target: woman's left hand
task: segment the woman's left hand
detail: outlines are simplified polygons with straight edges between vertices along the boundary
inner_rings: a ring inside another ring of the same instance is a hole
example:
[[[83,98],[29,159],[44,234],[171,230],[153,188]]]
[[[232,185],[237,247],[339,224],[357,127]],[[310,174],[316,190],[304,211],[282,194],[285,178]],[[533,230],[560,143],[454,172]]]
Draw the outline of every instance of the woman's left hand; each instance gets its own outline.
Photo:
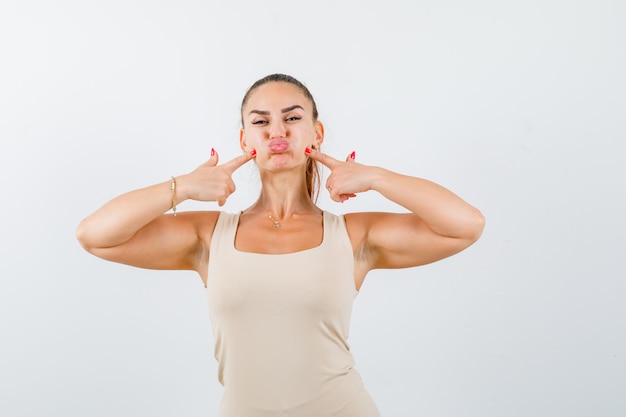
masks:
[[[343,202],[351,198],[356,197],[356,193],[367,191],[371,189],[371,182],[368,173],[371,167],[366,166],[355,162],[355,152],[353,152],[343,161],[338,160],[326,154],[319,151],[307,148],[306,152],[308,156],[324,165],[332,171],[326,182],[326,188],[329,192],[331,199],[337,202]]]
[[[352,154],[343,162],[315,150],[307,151],[308,156],[328,167],[332,171],[326,183],[327,188],[333,201],[343,202],[361,192],[370,190],[375,191],[385,198],[407,209],[410,213],[363,212],[350,214],[346,219],[346,224],[353,238],[353,248],[366,254],[365,269],[390,269],[410,267],[427,264],[459,252],[477,240],[482,232],[484,225],[484,218],[478,210],[447,189],[429,180],[401,174],[376,166],[367,166],[356,163]]]

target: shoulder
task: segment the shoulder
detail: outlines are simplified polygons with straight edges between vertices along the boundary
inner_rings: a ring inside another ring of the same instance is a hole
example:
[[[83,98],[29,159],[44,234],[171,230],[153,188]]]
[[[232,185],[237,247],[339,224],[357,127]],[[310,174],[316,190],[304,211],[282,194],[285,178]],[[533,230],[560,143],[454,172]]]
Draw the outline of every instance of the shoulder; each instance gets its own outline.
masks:
[[[222,212],[220,211],[189,211],[185,212],[179,212],[177,216],[183,219],[188,222],[194,223],[200,228],[204,228],[210,225],[214,226]]]
[[[215,230],[220,219],[231,217],[236,215],[222,211],[191,211],[179,213],[177,217],[184,219],[186,223],[191,224],[196,231],[198,244],[194,252],[194,262],[204,281],[205,279],[203,274],[206,269],[206,264],[208,261],[208,255]]]
[[[387,213],[369,212],[356,212],[354,213],[347,213],[343,215],[349,233],[356,235],[366,235],[369,229],[374,222],[384,216]]]
[[[401,214],[385,212],[356,212],[354,213],[347,213],[343,215],[348,233],[354,249],[356,253],[371,253],[373,248],[379,246],[376,242],[376,236],[382,233],[386,234],[389,228],[393,229],[394,222],[407,214]]]
[[[369,237],[372,225],[376,220],[379,215],[384,213],[366,212],[358,212],[354,213],[347,213],[342,216],[345,220],[345,225],[352,248],[355,262],[357,281],[357,286],[359,289],[368,271],[371,270],[376,258],[376,251],[372,248]]]
[[[214,230],[220,216],[227,213],[220,211],[190,211],[188,212],[180,212],[177,217],[184,221],[184,223],[189,224],[195,229],[199,240],[203,242],[203,247],[209,244]]]
[[[374,213],[366,212],[358,212],[356,213],[347,213],[340,216],[345,220],[345,225],[354,251],[358,252],[362,250],[363,246],[366,242],[369,226],[371,223],[371,218]]]

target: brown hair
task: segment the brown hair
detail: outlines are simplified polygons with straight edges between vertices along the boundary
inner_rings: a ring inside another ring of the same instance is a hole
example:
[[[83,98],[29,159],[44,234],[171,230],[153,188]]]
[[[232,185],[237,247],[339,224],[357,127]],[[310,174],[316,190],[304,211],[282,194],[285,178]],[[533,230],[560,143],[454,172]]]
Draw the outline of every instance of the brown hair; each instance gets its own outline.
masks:
[[[259,87],[270,82],[285,82],[296,86],[312,104],[312,111],[313,121],[318,121],[318,112],[315,100],[307,87],[301,82],[295,78],[289,75],[276,73],[268,75],[258,80],[250,86],[243,98],[241,106],[241,119],[242,127],[244,126],[243,113],[243,109],[252,93]],[[318,163],[312,159],[308,157],[306,168],[306,184],[309,197],[314,200],[317,200],[321,180],[320,177],[320,171]]]

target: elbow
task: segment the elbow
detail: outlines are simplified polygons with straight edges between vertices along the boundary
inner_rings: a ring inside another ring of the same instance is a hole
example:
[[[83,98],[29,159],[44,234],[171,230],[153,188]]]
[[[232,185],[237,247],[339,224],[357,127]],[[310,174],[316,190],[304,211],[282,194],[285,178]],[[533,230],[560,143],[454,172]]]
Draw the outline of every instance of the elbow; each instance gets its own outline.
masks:
[[[81,246],[89,253],[93,253],[94,245],[92,244],[92,240],[90,232],[85,220],[81,221],[75,231],[75,236]]]
[[[466,235],[471,244],[478,240],[482,234],[485,226],[486,221],[484,216],[478,209],[474,209],[473,215],[468,219],[467,223]]]

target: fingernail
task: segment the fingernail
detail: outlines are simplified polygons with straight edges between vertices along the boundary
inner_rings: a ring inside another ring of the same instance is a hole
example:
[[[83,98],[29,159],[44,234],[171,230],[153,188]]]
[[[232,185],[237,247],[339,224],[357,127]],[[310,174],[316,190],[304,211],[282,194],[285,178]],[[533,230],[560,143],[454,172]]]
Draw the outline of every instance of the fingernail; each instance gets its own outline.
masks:
[[[350,155],[350,159],[355,160],[355,157],[356,155],[354,150]]]
[[[211,148],[211,150],[210,155],[213,156],[214,156],[215,152],[214,148]]]
[[[253,149],[250,153],[251,156],[255,156],[257,152],[256,153],[256,149]]]
[[[305,153],[307,154],[311,154],[312,150],[310,148],[306,147],[305,149]]]

